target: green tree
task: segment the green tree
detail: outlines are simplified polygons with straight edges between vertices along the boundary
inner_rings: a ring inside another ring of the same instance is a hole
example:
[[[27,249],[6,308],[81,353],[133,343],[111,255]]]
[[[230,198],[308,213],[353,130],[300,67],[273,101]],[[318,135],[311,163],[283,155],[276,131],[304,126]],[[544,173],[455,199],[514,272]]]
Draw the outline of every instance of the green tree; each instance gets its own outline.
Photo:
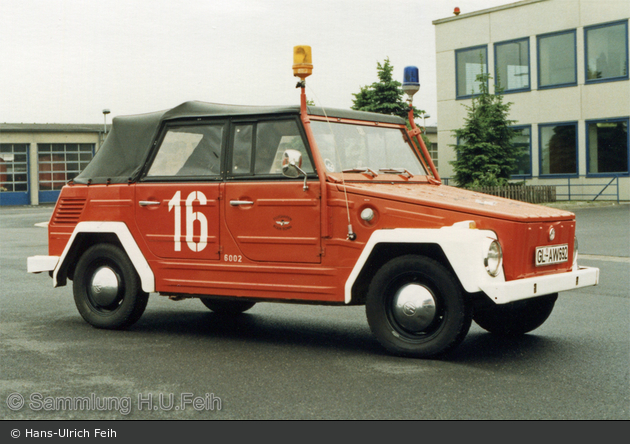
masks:
[[[459,187],[495,186],[502,186],[506,185],[517,164],[518,159],[522,154],[522,148],[514,145],[512,140],[519,132],[511,127],[516,121],[507,119],[511,103],[503,103],[502,90],[497,87],[497,94],[490,94],[488,90],[488,81],[492,76],[481,73],[476,79],[480,85],[480,92],[473,96],[471,106],[464,105],[468,112],[463,128],[453,131],[458,139],[458,145],[451,145],[457,153],[457,160],[450,162],[453,166],[455,173],[454,177]]]
[[[408,116],[409,104],[405,101],[401,83],[397,81],[393,80],[392,73],[394,68],[387,57],[382,64],[377,61],[377,72],[379,81],[375,82],[368,86],[361,86],[359,93],[354,93],[353,105],[351,108],[355,110],[373,112],[399,116],[408,121]],[[414,118],[425,112],[414,107]]]

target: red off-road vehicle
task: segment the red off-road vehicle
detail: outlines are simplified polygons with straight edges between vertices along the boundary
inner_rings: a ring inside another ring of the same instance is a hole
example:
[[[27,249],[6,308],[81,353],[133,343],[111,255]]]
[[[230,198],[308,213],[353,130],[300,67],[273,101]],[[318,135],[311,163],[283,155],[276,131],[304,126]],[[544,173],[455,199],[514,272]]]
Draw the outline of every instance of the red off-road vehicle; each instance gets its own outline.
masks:
[[[150,292],[177,298],[197,298],[216,313],[235,314],[250,309],[256,302],[273,301],[365,306],[369,325],[380,343],[392,353],[426,358],[448,351],[463,340],[473,320],[488,331],[501,334],[523,334],[540,326],[550,315],[558,292],[598,284],[598,269],[577,266],[576,221],[572,213],[466,191],[443,185],[416,127],[408,131],[403,119],[393,116],[306,106],[303,73],[301,106],[254,107],[188,102],[167,111],[114,119],[111,133],[88,167],[62,190],[49,224],[49,255],[28,258],[28,272],[50,271],[55,288],[72,280],[76,306],[85,320],[96,327],[116,329],[130,326],[142,316]]]

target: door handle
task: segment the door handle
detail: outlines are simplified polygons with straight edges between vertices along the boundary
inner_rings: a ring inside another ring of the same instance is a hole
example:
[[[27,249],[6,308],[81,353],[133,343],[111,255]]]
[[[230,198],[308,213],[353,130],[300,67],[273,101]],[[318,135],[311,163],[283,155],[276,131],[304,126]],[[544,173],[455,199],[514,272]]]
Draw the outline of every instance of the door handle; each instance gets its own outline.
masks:
[[[253,205],[255,203],[252,201],[247,201],[235,200],[231,200],[230,203],[231,206],[249,205]]]
[[[157,201],[139,201],[139,205],[145,207],[143,206],[147,206],[160,205],[161,202]]]

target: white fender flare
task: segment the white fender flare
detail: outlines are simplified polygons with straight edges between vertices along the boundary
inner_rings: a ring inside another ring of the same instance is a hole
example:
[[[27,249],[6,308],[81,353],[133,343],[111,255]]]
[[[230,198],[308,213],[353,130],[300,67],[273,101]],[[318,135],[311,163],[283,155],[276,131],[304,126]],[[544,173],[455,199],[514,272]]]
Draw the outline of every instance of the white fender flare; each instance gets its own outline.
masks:
[[[437,229],[386,229],[374,231],[370,237],[346,282],[344,290],[345,304],[350,303],[352,298],[352,287],[366,263],[376,245],[383,243],[404,244],[435,244],[440,246],[463,287],[469,293],[479,292],[490,283],[501,283],[506,282],[502,267],[496,277],[490,276],[486,270],[484,262],[490,243],[498,238],[493,231],[475,229],[472,221],[463,221],[450,226]]]
[[[57,288],[58,284],[57,274],[63,265],[70,250],[78,234],[83,233],[102,233],[115,234],[119,240],[140,278],[143,291],[149,293],[155,291],[155,279],[154,274],[132,235],[128,228],[124,222],[79,222],[75,228],[70,238],[53,271],[53,286]]]

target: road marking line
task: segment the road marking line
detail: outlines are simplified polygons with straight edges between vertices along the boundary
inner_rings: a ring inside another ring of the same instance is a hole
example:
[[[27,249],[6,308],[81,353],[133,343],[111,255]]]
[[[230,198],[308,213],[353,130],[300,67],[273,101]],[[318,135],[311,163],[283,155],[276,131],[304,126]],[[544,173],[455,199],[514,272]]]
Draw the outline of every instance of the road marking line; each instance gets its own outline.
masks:
[[[594,255],[578,254],[578,260],[582,259],[587,260],[591,260],[608,261],[613,262],[630,263],[630,257],[605,256],[601,255]]]

